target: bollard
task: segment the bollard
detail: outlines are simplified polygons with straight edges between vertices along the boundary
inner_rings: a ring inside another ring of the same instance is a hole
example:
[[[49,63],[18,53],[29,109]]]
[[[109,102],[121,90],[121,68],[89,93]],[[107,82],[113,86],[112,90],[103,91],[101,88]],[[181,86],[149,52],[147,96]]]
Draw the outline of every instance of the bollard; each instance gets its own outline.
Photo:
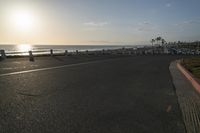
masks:
[[[6,59],[6,57],[5,50],[0,50],[1,56],[2,59]]]
[[[50,49],[50,55],[53,56],[53,49]]]
[[[88,55],[88,50],[86,50],[86,55]]]
[[[77,51],[76,49],[76,55],[80,54],[79,53],[78,49]]]
[[[33,61],[32,62],[34,61],[34,57],[31,50],[30,52],[29,50],[29,61]]]
[[[105,50],[103,48],[102,52],[104,56],[105,53]]]
[[[68,54],[68,50],[65,50],[65,56],[69,55]]]

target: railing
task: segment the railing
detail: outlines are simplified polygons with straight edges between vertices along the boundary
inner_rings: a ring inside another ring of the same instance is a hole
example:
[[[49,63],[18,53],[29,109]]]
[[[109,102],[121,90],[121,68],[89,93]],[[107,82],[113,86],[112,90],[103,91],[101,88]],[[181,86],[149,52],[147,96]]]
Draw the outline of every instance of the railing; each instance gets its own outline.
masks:
[[[73,51],[63,50],[55,50],[51,49],[47,50],[42,50],[23,52],[7,52],[6,54],[5,50],[0,50],[0,55],[1,61],[3,58],[3,60],[7,58],[5,57],[29,57],[30,62],[31,61],[34,61],[34,57],[39,56],[56,56],[60,55],[64,56],[79,55],[111,55],[126,55],[137,54],[136,49],[132,48],[124,48],[120,49],[111,49],[103,50],[105,49],[93,51],[85,50],[84,51],[78,50]]]
[[[6,54],[5,50],[0,50],[0,59],[3,60],[11,56],[24,56],[29,57],[30,62],[31,61],[34,61],[34,57],[37,56],[56,56],[60,55],[64,56],[77,55],[114,55],[152,55],[169,54],[173,55],[176,54],[180,54],[180,53],[176,51],[179,51],[179,49],[170,48],[164,47],[145,47],[141,48],[127,48],[104,50],[105,49],[93,51],[84,50],[86,51],[81,51],[75,50],[77,51],[59,50],[55,50],[51,49],[47,50],[36,50],[25,52],[7,52]],[[193,54],[191,53],[191,55],[195,55]],[[200,53],[198,54],[199,56],[200,54]]]

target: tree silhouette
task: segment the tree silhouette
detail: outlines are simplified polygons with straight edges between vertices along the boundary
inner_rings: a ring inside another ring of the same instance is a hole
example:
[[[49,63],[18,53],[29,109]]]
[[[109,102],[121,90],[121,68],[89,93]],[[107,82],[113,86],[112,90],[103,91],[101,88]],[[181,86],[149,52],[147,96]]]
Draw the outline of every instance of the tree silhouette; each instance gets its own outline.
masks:
[[[166,42],[165,39],[162,38],[161,40],[162,44],[163,47]]]
[[[150,42],[152,43],[152,47],[155,41],[155,39],[152,39]]]
[[[160,36],[156,38],[157,44],[161,45],[158,43],[162,40],[162,36],[161,38]]]

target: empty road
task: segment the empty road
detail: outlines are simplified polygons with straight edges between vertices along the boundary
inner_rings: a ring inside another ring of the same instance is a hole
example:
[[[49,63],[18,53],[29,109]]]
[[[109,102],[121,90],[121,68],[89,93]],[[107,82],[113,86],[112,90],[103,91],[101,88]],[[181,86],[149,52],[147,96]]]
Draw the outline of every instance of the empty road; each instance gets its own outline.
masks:
[[[177,58],[172,56],[137,56],[135,57],[129,57],[117,58],[106,60],[100,60],[55,68],[55,63],[53,68],[44,69],[40,69],[28,72],[24,71],[19,73],[4,75],[0,76],[0,133],[185,133],[185,128],[182,119],[181,113],[169,71],[169,63]]]

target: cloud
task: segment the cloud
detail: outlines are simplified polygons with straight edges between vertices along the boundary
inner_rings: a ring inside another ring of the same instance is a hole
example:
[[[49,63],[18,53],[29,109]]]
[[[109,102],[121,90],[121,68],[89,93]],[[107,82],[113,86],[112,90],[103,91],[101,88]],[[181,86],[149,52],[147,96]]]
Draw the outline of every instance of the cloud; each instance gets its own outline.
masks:
[[[84,41],[81,43],[92,44],[122,44],[125,42],[121,41],[116,41],[112,40],[114,41],[106,40],[86,40],[88,41]]]
[[[200,20],[185,20],[187,21],[183,21],[172,25],[172,26],[173,29],[171,29],[176,31],[174,32],[186,32],[193,31],[199,29],[200,24]]]
[[[116,43],[116,42],[105,40],[89,40],[91,41],[87,41],[87,43]]]
[[[108,22],[87,22],[83,24],[86,26],[98,27],[102,27],[109,24],[108,23]]]
[[[189,20],[185,21],[175,24],[175,26],[179,26],[180,27],[194,25],[199,25],[200,24],[200,20]]]
[[[171,3],[167,3],[165,6],[169,8],[170,7],[172,6]]]
[[[150,23],[145,21],[146,22],[144,22],[140,24],[147,25],[152,25]]]
[[[182,22],[185,24],[200,24],[200,20],[191,20],[187,21]]]
[[[136,30],[140,32],[146,32],[155,31],[155,26],[149,22],[145,21],[146,22],[138,23],[138,25],[136,25]]]

